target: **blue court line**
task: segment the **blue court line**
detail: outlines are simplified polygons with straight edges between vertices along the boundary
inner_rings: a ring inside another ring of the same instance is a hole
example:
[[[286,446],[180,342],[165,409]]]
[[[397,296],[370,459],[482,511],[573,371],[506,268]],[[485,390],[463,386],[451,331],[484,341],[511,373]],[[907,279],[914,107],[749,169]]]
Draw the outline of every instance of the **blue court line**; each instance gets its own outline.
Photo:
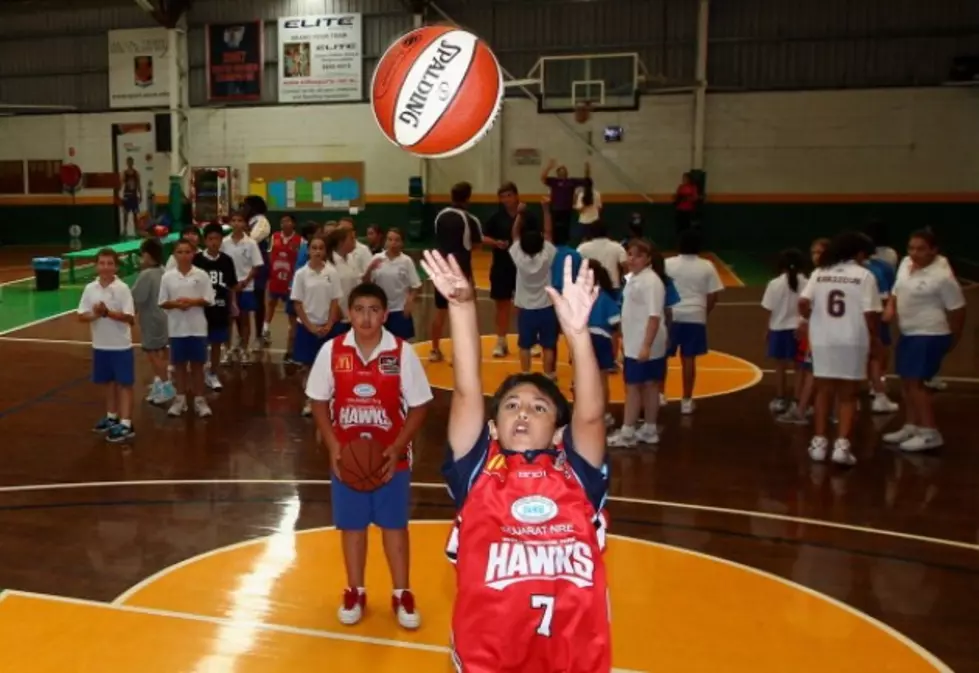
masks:
[[[853,548],[846,546],[795,539],[772,535],[761,535],[687,524],[676,524],[614,517],[614,521],[647,529],[658,528],[691,531],[755,541],[764,541],[796,547],[804,546],[888,561],[918,564],[929,568],[962,574],[979,576],[979,569],[952,564],[935,562],[904,555],[898,555]],[[0,505],[0,512],[93,507],[146,507],[201,504],[281,504],[281,497],[221,498],[120,500],[65,502],[42,504]],[[412,502],[412,507],[424,507],[436,509],[456,509],[454,504],[423,501]],[[303,503],[332,504],[331,499],[303,497]],[[659,542],[668,546],[678,546],[671,543]],[[693,552],[706,553],[693,548]]]
[[[0,419],[13,414],[23,411],[32,406],[39,403],[45,402],[62,392],[69,390],[80,384],[89,380],[90,376],[86,375],[61,384],[42,393],[34,397],[4,409],[0,410]]]

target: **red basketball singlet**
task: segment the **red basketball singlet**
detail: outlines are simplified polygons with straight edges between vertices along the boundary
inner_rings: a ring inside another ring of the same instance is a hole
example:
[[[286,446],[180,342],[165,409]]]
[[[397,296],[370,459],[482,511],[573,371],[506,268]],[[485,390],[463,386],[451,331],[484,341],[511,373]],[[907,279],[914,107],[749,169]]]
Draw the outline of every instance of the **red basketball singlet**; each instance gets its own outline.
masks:
[[[476,476],[456,520],[446,551],[457,567],[457,592],[452,621],[454,665],[463,673],[606,673],[611,670],[610,612],[604,559],[606,517],[596,511],[562,449],[538,453],[530,462],[524,454],[503,453],[496,442],[491,442],[482,471]]]
[[[334,394],[330,404],[333,429],[342,446],[358,438],[373,439],[386,446],[393,444],[403,427],[407,409],[401,390],[401,364],[402,340],[397,338],[395,348],[382,352],[368,363],[364,363],[355,346],[348,346],[344,342],[348,335],[334,337],[332,349],[332,369],[334,377]],[[409,469],[411,464],[411,444],[409,443],[405,455],[398,463],[397,470]]]
[[[301,242],[301,237],[295,234],[287,238],[280,231],[272,235],[269,256],[270,273],[268,283],[268,290],[273,295],[288,296]]]

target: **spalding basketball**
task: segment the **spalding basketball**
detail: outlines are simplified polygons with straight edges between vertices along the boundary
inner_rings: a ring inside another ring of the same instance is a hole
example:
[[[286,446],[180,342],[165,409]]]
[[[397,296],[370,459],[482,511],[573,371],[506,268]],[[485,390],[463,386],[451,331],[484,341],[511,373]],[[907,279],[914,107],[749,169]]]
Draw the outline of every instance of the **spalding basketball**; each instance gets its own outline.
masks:
[[[496,58],[486,43],[471,33],[452,26],[424,26],[403,36],[387,49],[375,70],[371,85],[371,105],[377,123],[384,135],[396,145],[418,156],[429,158],[445,158],[467,151],[489,132],[499,113],[504,91],[502,72]]]
[[[385,459],[383,455],[386,447],[378,441],[370,439],[356,439],[341,448],[339,464],[339,476],[342,482],[353,490],[369,492],[381,487],[384,483],[384,473]]]

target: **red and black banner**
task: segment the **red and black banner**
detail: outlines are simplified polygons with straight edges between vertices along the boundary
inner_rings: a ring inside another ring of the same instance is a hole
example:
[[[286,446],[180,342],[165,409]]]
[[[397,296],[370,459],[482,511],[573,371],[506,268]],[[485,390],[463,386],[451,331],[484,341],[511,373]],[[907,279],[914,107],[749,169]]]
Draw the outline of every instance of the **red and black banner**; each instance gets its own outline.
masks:
[[[208,95],[209,101],[256,101],[261,99],[264,64],[263,48],[264,38],[262,21],[241,23],[207,25],[206,32]]]

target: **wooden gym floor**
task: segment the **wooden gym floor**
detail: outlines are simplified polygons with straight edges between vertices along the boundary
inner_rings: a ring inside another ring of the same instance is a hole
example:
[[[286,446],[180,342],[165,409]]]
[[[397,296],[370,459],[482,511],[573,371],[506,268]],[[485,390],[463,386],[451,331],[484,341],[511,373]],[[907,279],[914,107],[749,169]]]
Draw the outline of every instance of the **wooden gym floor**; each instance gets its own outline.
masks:
[[[313,424],[298,415],[302,404],[297,376],[279,364],[285,327],[281,314],[274,323],[276,346],[259,365],[225,370],[225,390],[211,400],[216,415],[210,420],[168,419],[164,411],[140,403],[134,416],[137,438],[131,447],[111,446],[89,431],[103,410],[100,393],[89,383],[88,330],[68,315],[0,335],[3,372],[0,388],[0,589],[0,660],[8,671],[128,672],[321,670],[380,671],[450,671],[446,650],[453,576],[441,552],[452,508],[439,475],[449,395],[441,389],[417,445],[412,534],[413,578],[424,620],[422,630],[410,635],[396,629],[386,608],[389,585],[379,544],[372,544],[368,584],[373,609],[363,624],[347,630],[334,619],[337,600],[344,582],[337,534],[330,529],[328,462],[315,441]],[[979,671],[979,616],[979,446],[970,417],[979,407],[979,295],[969,290],[970,316],[965,337],[943,371],[950,385],[936,400],[947,447],[935,454],[905,455],[882,446],[879,434],[900,424],[900,416],[862,416],[855,444],[860,463],[850,471],[811,463],[805,455],[808,429],[775,424],[766,408],[774,390],[763,357],[764,318],[757,288],[729,288],[710,320],[711,355],[703,360],[698,386],[702,398],[694,417],[681,417],[675,402],[664,409],[661,446],[613,452],[611,573],[615,662],[620,671],[855,672]],[[489,386],[516,365],[487,359],[484,373]],[[435,387],[449,388],[448,365],[426,365]],[[415,319],[423,341],[433,313],[428,296]],[[483,334],[492,333],[491,302],[480,302]],[[673,375],[668,388],[674,398],[679,376]],[[140,357],[139,373],[145,380],[149,371]]]

